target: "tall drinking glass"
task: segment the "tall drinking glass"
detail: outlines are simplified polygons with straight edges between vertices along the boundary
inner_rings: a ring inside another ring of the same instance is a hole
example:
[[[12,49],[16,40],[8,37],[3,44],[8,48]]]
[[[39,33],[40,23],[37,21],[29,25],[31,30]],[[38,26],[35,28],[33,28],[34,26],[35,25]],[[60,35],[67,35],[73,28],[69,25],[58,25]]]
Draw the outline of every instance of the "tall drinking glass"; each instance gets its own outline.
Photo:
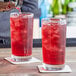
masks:
[[[10,22],[11,36],[11,41],[12,55],[13,60],[18,61],[25,61],[31,58],[32,53],[32,49],[33,35],[33,14],[31,13],[27,13],[19,12],[21,13],[13,12],[15,13],[11,13],[10,16]]]
[[[42,22],[42,43],[43,57],[43,64],[45,69],[52,70],[59,70],[63,68],[65,63],[65,54],[66,40],[66,19],[64,18],[52,18],[50,19],[43,19]]]

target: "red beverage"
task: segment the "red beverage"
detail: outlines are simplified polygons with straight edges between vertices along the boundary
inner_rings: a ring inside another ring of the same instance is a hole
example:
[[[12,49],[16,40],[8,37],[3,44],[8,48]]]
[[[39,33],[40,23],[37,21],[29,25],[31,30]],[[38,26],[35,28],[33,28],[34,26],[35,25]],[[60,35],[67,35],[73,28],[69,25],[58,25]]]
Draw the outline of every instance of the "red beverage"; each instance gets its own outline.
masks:
[[[26,58],[25,57],[33,55],[32,54],[32,49],[33,35],[33,14],[18,13],[17,13],[12,13],[10,17],[10,21],[11,35],[11,42],[12,54],[14,58],[19,58],[17,57],[21,58],[20,57]]]
[[[52,65],[63,65],[65,62],[65,53],[66,39],[66,25],[62,19],[56,19],[52,18],[54,19],[44,20],[43,19],[42,26],[42,43],[43,57],[43,61],[45,64]]]

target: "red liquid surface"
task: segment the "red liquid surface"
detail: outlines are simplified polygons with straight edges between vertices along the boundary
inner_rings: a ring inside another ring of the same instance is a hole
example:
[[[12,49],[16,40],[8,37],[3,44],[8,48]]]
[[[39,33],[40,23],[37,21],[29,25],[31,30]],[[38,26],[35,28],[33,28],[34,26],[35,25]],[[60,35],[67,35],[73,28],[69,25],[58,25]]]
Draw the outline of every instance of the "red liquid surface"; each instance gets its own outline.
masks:
[[[54,25],[50,24],[52,25],[43,24],[42,29],[42,42],[43,56],[43,61],[45,64],[49,64],[52,65],[50,64],[55,65],[59,65],[64,64],[65,60],[65,50],[66,36],[66,28],[65,27],[67,26],[63,25],[55,24]]]
[[[33,38],[33,18],[32,17],[23,17],[24,15],[21,15],[17,17],[10,17],[10,24],[12,25],[10,27],[11,28],[11,47],[12,47],[12,53],[14,56],[30,56],[32,54],[32,38]],[[26,14],[25,14],[26,15]]]

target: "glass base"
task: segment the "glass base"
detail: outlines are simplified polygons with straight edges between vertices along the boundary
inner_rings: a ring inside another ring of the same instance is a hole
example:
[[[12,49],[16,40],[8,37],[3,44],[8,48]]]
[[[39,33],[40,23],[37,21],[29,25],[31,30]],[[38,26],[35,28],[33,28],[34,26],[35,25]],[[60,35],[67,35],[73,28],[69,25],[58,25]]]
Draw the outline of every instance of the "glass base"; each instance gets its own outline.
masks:
[[[58,70],[62,70],[63,69],[65,65],[64,64],[62,65],[50,65],[43,63],[44,70],[45,69],[50,70],[54,70],[54,71]]]
[[[11,56],[14,61],[21,62],[28,61],[33,57],[31,56],[17,56],[11,55]]]

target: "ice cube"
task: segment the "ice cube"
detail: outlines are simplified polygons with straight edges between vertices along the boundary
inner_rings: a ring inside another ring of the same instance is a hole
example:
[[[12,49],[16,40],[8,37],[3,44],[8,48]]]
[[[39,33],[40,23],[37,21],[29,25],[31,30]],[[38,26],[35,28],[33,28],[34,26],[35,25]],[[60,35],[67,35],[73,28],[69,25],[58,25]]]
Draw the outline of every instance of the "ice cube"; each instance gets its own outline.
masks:
[[[11,18],[15,18],[19,17],[19,13],[15,12],[11,13],[10,16]]]
[[[15,27],[19,27],[20,25],[19,18],[15,18],[14,23],[15,21]]]
[[[44,44],[42,45],[46,50],[50,50],[51,48],[52,47],[48,44]]]
[[[43,40],[43,44],[47,44],[48,42],[47,38],[46,40]]]

